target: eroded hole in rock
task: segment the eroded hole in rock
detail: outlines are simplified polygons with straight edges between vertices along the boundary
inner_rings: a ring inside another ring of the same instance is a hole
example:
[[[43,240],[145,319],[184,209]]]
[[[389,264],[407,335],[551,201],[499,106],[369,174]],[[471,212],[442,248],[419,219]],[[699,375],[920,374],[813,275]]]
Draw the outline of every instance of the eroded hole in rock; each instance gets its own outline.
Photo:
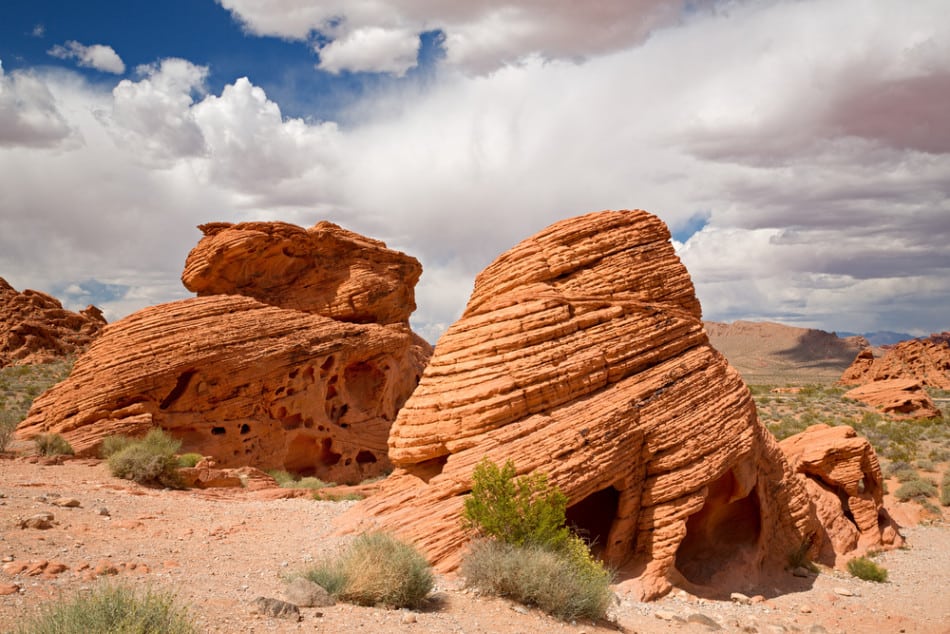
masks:
[[[322,372],[329,372],[332,368],[336,359],[332,355],[327,357],[323,364],[321,364],[320,368]]]
[[[227,432],[226,431],[224,427],[217,426],[211,428],[211,434],[214,435],[223,435]]]
[[[729,503],[737,487],[735,478],[730,471],[708,486],[708,493],[704,506],[687,519],[686,528],[687,532],[676,553],[675,566],[689,582],[703,585],[708,584],[716,574],[725,571],[738,564],[743,564],[745,551],[756,547],[761,531],[760,503],[755,489],[747,496]]]
[[[370,362],[356,362],[346,368],[343,375],[347,390],[355,402],[364,403],[376,403],[380,397],[386,382],[386,374]]]
[[[299,369],[294,369],[296,370],[292,370],[289,374],[289,378],[291,379],[295,379],[299,374]]]
[[[250,426],[245,423],[240,426],[240,434],[244,435],[250,432]]]
[[[357,463],[362,464],[373,463],[377,462],[376,456],[371,452],[367,450],[362,450],[357,453],[356,459]]]
[[[444,455],[406,467],[408,472],[428,483],[431,478],[440,475],[448,459],[448,455]]]
[[[187,389],[190,382],[197,372],[195,369],[185,371],[180,374],[173,389],[163,398],[159,406],[161,410],[165,410],[181,397]]]
[[[298,428],[302,425],[302,417],[299,413],[291,416],[287,416],[281,419],[281,424],[285,430],[290,430]]]
[[[616,517],[621,492],[611,486],[595,492],[568,508],[566,512],[567,525],[577,534],[591,545],[593,553],[599,556],[605,548],[610,530]]]
[[[331,438],[324,438],[321,442],[321,447],[319,459],[322,464],[329,466],[337,464],[341,460],[342,455],[333,451],[332,446],[333,442]]]
[[[319,452],[316,438],[304,435],[297,435],[288,444],[284,460],[284,469],[288,472],[302,476],[307,476],[314,475],[315,471],[315,459]]]

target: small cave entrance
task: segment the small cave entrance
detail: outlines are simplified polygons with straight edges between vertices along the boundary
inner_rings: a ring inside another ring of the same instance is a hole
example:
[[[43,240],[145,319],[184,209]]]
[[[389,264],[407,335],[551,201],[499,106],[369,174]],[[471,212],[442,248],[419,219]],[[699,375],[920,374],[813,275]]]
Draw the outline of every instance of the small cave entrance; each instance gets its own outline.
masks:
[[[381,396],[386,383],[386,374],[372,363],[360,361],[347,366],[344,371],[343,376],[348,394],[359,404],[369,406],[377,402]]]
[[[578,535],[590,544],[592,553],[597,557],[601,557],[607,545],[610,530],[616,517],[620,498],[620,491],[611,485],[591,494],[569,507],[566,511],[567,525]]]
[[[678,571],[690,582],[699,585],[708,585],[716,574],[744,561],[746,553],[756,547],[761,533],[761,516],[758,496],[754,488],[746,497],[730,502],[738,486],[731,470],[709,485],[707,497],[703,507],[686,520],[686,535],[680,544],[676,554],[675,564]]]

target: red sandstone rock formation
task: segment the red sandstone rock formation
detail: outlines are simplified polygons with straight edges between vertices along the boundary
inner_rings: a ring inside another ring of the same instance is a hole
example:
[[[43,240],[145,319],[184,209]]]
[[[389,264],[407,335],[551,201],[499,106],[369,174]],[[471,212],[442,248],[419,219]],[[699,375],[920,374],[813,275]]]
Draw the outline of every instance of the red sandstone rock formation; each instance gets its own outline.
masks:
[[[877,380],[857,387],[845,393],[844,397],[865,403],[874,407],[886,414],[900,418],[924,419],[935,418],[941,418],[942,414],[928,394],[916,380],[909,379],[903,380]]]
[[[81,351],[94,339],[106,322],[98,308],[91,305],[78,313],[66,310],[58,300],[47,294],[28,289],[18,292],[0,277],[0,368],[10,365],[44,364]]]
[[[246,295],[270,304],[324,315],[338,320],[359,323],[408,323],[409,316],[415,310],[414,289],[423,269],[417,260],[400,252],[387,249],[384,243],[343,229],[329,222],[321,222],[308,229],[280,222],[249,222],[240,224],[212,223],[199,226],[205,236],[188,256],[182,278],[184,285],[201,296],[216,294],[235,294]]]
[[[543,471],[569,498],[568,520],[595,540],[605,559],[635,577],[624,585],[642,598],[658,598],[677,579],[688,584],[714,584],[729,578],[753,579],[760,572],[782,569],[789,554],[808,542],[817,553],[824,535],[802,478],[791,470],[774,438],[758,421],[750,394],[736,371],[709,344],[689,274],[674,253],[666,226],[644,211],[598,212],[557,223],[502,255],[479,275],[465,313],[442,337],[416,391],[400,411],[389,437],[390,456],[396,468],[375,496],[358,504],[343,520],[341,530],[391,529],[420,546],[441,570],[456,567],[469,538],[458,521],[474,467],[485,456],[499,464],[511,458],[520,473]]]
[[[842,376],[839,383],[845,385],[861,385],[876,381],[900,379],[915,380],[925,387],[932,387],[940,389],[950,389],[950,332],[943,332],[926,338],[914,339],[901,342],[888,349],[882,357],[875,358],[871,349],[862,350]]]
[[[415,388],[432,348],[408,328],[414,284],[422,268],[415,259],[325,222],[308,231],[281,223],[246,223],[242,225],[205,225],[206,236],[190,255],[184,277],[206,296],[146,308],[108,327],[87,353],[78,359],[69,378],[38,398],[19,429],[23,438],[51,430],[65,435],[79,455],[96,453],[103,438],[112,434],[141,435],[156,425],[182,440],[182,451],[211,456],[220,467],[277,468],[330,481],[353,483],[389,470],[386,440],[396,413]],[[354,323],[377,317],[386,323]]]
[[[780,442],[780,447],[794,470],[804,475],[809,494],[814,503],[817,515],[827,535],[819,557],[826,563],[840,565],[846,560],[883,545],[896,547],[904,543],[895,524],[883,510],[883,478],[877,457],[869,442],[847,426],[831,427],[820,423]]]

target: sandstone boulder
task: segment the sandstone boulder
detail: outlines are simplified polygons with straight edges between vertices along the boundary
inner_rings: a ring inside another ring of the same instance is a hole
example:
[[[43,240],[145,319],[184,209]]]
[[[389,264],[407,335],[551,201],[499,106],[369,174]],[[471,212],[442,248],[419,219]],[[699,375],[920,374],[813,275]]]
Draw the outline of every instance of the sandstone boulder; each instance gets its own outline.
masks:
[[[899,418],[927,419],[932,418],[941,418],[942,414],[933,401],[917,380],[911,379],[882,379],[864,384],[850,390],[843,395],[846,398],[862,402],[872,406],[884,413]]]
[[[90,306],[79,312],[65,310],[60,302],[50,295],[29,289],[19,292],[0,277],[0,368],[8,366],[47,363],[66,356],[78,353],[87,347],[106,323],[101,311],[96,306]]]
[[[184,285],[201,296],[220,294],[247,295],[267,304],[324,315],[341,321],[380,324],[408,323],[409,315],[415,310],[414,289],[423,269],[416,259],[397,251],[387,249],[385,244],[346,230],[330,222],[321,222],[308,229],[281,222],[247,222],[238,224],[213,223],[200,226],[205,236],[188,256],[182,278]]]
[[[470,536],[462,530],[459,519],[475,465],[485,456],[499,464],[511,458],[520,474],[541,471],[569,497],[568,521],[594,542],[599,553],[628,576],[623,587],[642,598],[655,598],[669,590],[671,580],[703,585],[733,579],[748,581],[760,573],[785,567],[787,555],[807,543],[820,550],[824,532],[814,513],[803,478],[791,470],[774,438],[758,421],[750,394],[736,371],[709,344],[689,274],[674,253],[667,227],[644,211],[599,212],[557,223],[505,253],[479,275],[464,315],[442,336],[415,392],[399,413],[389,436],[390,457],[396,468],[375,496],[357,504],[342,520],[341,531],[391,530],[416,543],[441,570],[457,567]]]
[[[885,380],[913,380],[919,382],[921,386],[950,390],[950,332],[943,332],[929,337],[903,341],[887,349],[882,357],[875,358],[872,349],[862,350],[842,376],[839,382],[845,385],[858,385]]]
[[[95,454],[103,438],[115,434],[137,436],[158,425],[182,441],[182,451],[213,456],[221,467],[251,465],[264,469],[277,468],[339,482],[356,482],[389,469],[386,441],[391,423],[414,388],[424,366],[429,347],[404,325],[352,324],[317,315],[264,304],[248,297],[216,295],[183,300],[147,308],[109,326],[75,365],[69,377],[36,399],[18,432],[26,438],[44,432],[62,433],[80,456]]]
[[[840,565],[844,560],[864,554],[870,549],[885,546],[896,547],[903,543],[896,526],[883,508],[883,478],[878,459],[869,442],[855,433],[854,429],[848,426],[831,427],[820,423],[782,441],[780,447],[794,470],[805,476],[808,490],[827,538],[819,555],[822,561],[831,565]]]

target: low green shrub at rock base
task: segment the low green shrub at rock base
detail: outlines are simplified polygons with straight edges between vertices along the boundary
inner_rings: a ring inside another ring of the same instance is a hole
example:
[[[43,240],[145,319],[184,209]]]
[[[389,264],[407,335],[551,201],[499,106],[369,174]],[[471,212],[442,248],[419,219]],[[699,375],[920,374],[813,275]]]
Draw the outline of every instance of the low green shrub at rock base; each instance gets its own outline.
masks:
[[[361,605],[384,605],[395,608],[417,608],[422,606],[434,583],[434,579],[428,562],[415,548],[398,540],[388,533],[369,533],[358,536],[338,557],[320,562],[304,573],[304,577],[320,585],[337,599]]]
[[[14,630],[15,634],[82,634],[101,633],[124,634],[194,634],[198,631],[186,609],[178,605],[172,595],[148,590],[140,594],[127,586],[105,584],[94,588],[91,592],[79,594],[68,600],[47,603],[31,618]]]
[[[903,502],[913,499],[923,499],[937,496],[937,491],[935,485],[927,480],[911,480],[904,483],[895,491],[894,496],[899,500]]]
[[[877,582],[881,583],[886,582],[888,574],[886,569],[867,557],[859,557],[849,561],[847,565],[848,570],[853,576],[863,580]]]
[[[193,467],[204,458],[201,454],[197,453],[187,453],[182,455],[178,456],[178,466],[184,468]]]
[[[143,439],[134,441],[124,448],[109,456],[108,463],[110,470],[114,476],[138,482],[142,484],[155,484],[171,488],[181,488],[182,484],[178,472],[178,460],[176,453],[181,443],[167,434],[162,430],[157,428],[150,431]]]
[[[536,606],[558,618],[566,620],[582,617],[597,619],[604,617],[611,598],[612,573],[593,557],[586,543],[566,527],[567,497],[558,489],[549,485],[543,472],[515,478],[516,469],[510,460],[501,468],[484,458],[474,469],[472,492],[464,502],[463,526],[477,532],[483,538],[475,542],[462,563],[462,573],[468,585],[488,594],[504,596],[524,604]]]
[[[944,472],[941,483],[940,502],[942,506],[950,506],[950,469]]]
[[[57,433],[51,433],[47,434],[40,434],[33,439],[40,454],[48,456],[59,455],[74,455],[74,450],[65,438]]]
[[[591,559],[585,544],[577,539],[586,554],[577,553],[573,556],[538,545],[518,546],[494,540],[475,541],[460,568],[467,585],[483,593],[505,597],[526,605],[535,606],[559,619],[568,620],[584,617],[594,619],[603,618],[612,597],[610,586],[612,575],[597,562]]]
[[[104,438],[100,447],[99,452],[101,457],[106,459],[129,446],[135,439],[122,435],[113,435]]]
[[[7,446],[13,435],[18,424],[18,422],[15,417],[11,413],[4,410],[0,410],[0,452],[5,451]]]

